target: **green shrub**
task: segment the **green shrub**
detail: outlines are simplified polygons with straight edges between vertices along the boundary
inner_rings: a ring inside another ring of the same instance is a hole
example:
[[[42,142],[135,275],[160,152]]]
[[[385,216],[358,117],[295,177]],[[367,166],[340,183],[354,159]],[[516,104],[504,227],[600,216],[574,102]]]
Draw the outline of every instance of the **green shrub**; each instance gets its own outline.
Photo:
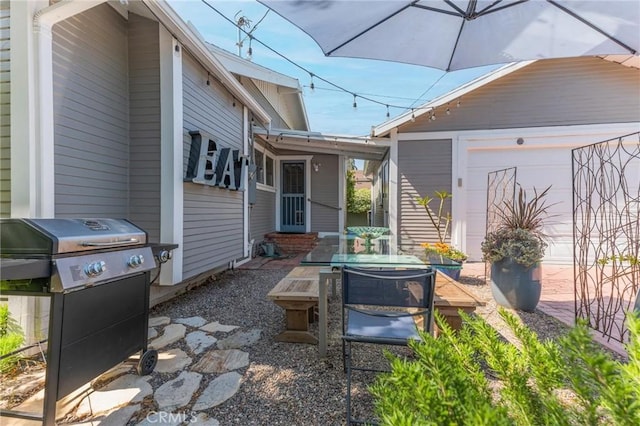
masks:
[[[513,314],[500,310],[501,315],[520,342],[517,346],[502,339],[498,333],[481,318],[468,316],[461,312],[465,322],[462,329],[455,334],[440,316],[436,314],[436,321],[442,331],[438,339],[424,335],[424,343],[411,343],[416,359],[404,360],[388,354],[392,368],[391,372],[379,375],[370,389],[375,399],[376,412],[384,425],[497,425],[504,424],[527,425],[598,425],[603,424],[640,425],[640,316],[629,316],[630,341],[627,345],[629,359],[626,363],[614,360],[594,343],[585,324],[580,323],[558,341],[540,341],[535,333],[520,323]]]
[[[19,326],[11,317],[8,309],[8,305],[2,304],[0,307],[0,373],[3,373],[13,368],[19,358],[17,355],[5,357],[7,355],[17,350],[22,345],[24,338]]]

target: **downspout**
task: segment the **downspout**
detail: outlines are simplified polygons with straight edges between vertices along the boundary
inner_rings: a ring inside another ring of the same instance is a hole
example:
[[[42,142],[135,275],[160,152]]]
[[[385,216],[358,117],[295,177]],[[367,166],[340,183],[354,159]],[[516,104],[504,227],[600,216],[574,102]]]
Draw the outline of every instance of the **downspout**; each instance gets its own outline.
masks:
[[[35,213],[37,217],[48,218],[54,217],[55,213],[54,181],[55,177],[54,156],[54,120],[53,97],[53,64],[52,27],[60,22],[94,7],[107,1],[103,0],[74,1],[70,0],[61,2],[40,10],[34,14],[33,23],[36,42],[36,98],[38,102],[38,109],[35,122],[36,128],[36,159],[35,194],[36,204]]]

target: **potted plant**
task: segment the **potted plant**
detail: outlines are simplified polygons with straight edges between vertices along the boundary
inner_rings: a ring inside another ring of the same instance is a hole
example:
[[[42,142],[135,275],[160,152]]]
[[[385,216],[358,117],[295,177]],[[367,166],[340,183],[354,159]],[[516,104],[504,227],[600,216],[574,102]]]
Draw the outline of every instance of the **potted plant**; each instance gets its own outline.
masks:
[[[481,245],[483,260],[491,263],[491,288],[493,296],[497,303],[505,307],[532,312],[535,308],[540,298],[541,290],[541,268],[540,263],[547,247],[546,236],[543,232],[544,219],[548,217],[548,206],[545,199],[551,187],[551,185],[539,194],[534,187],[534,197],[528,200],[525,190],[520,188],[516,202],[505,202],[502,211],[498,212],[499,224],[496,230],[488,233]]]
[[[445,216],[443,213],[445,200],[452,197],[452,194],[446,191],[435,191],[434,197],[426,196],[422,198],[416,198],[417,203],[425,208],[428,217],[437,233],[438,241],[434,243],[422,243],[421,245],[424,249],[425,255],[430,264],[436,269],[456,280],[459,279],[463,263],[468,257],[465,253],[445,242],[448,235],[452,217],[448,211]],[[430,204],[433,200],[438,200],[437,213],[431,209]]]

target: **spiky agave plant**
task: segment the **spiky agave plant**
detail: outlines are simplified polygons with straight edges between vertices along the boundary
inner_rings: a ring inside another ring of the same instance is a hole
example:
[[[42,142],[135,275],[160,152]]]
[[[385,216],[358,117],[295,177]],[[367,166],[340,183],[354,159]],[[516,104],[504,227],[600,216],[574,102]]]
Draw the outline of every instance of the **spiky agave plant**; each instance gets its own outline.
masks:
[[[526,230],[541,237],[547,237],[543,232],[544,221],[550,217],[549,212],[549,208],[556,204],[548,205],[545,198],[551,189],[551,185],[539,193],[537,189],[533,187],[534,195],[531,199],[527,199],[526,191],[520,186],[517,199],[513,202],[504,202],[504,210],[497,212],[500,219],[499,228],[513,230],[519,229]]]

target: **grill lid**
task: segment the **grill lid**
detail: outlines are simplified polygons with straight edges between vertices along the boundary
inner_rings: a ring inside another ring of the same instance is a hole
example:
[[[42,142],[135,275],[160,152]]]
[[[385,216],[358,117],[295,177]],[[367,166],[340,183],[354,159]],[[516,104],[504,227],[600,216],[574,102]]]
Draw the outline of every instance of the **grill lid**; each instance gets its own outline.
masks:
[[[81,219],[56,219],[6,219],[0,220],[0,251],[3,257],[32,257],[98,250],[115,249],[146,244],[147,240],[146,232],[124,219],[101,218]]]

